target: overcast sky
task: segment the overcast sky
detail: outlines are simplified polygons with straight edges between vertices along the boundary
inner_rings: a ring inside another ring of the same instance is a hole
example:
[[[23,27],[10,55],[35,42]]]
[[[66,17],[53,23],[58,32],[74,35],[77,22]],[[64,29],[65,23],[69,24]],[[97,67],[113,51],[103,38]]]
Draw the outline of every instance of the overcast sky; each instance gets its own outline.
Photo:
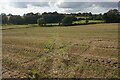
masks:
[[[3,0],[5,1],[0,1],[0,13],[4,13],[8,14],[11,13],[17,15],[24,15],[22,14],[31,12],[35,13],[40,12],[38,13],[48,12],[52,12],[56,11],[60,13],[70,13],[85,12],[91,12],[96,14],[97,13],[102,13],[106,12],[110,9],[114,9],[116,8],[117,10],[118,6],[118,1],[120,0],[73,0],[75,1],[71,0],[18,0],[20,1],[16,0]]]

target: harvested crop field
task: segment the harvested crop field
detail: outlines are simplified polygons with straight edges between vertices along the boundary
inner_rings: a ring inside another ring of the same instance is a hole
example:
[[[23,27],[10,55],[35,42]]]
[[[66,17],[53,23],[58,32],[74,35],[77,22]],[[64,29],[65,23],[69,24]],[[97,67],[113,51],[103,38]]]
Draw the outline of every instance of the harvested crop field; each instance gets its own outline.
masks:
[[[3,35],[2,50],[3,48],[3,78],[27,78],[31,76],[31,74],[34,75],[34,73],[38,74],[40,78],[88,78],[86,77],[103,78],[107,77],[110,78],[118,78],[118,69],[119,71],[118,64],[118,57],[120,57],[118,54],[118,48],[119,50],[118,43],[118,24],[95,24],[91,25],[72,26],[68,27],[33,27],[27,28],[25,28],[30,26],[28,25],[24,26],[26,27],[16,29],[18,28],[17,27],[16,25],[15,29],[6,29],[2,31]]]

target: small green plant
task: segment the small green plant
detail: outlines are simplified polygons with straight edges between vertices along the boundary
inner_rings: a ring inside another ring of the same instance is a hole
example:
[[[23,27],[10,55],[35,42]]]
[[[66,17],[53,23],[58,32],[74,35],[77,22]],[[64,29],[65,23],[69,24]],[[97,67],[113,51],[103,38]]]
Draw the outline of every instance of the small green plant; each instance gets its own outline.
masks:
[[[31,80],[39,80],[40,77],[38,71],[36,70],[31,70],[30,69],[28,78]]]
[[[50,40],[49,40],[43,44],[43,48],[46,53],[51,52],[53,49],[54,51],[55,45],[54,41]]]
[[[53,38],[52,38],[48,40],[43,44],[43,48],[46,53],[52,52],[56,50],[61,49],[65,47],[66,47],[66,46],[57,35],[54,35]]]

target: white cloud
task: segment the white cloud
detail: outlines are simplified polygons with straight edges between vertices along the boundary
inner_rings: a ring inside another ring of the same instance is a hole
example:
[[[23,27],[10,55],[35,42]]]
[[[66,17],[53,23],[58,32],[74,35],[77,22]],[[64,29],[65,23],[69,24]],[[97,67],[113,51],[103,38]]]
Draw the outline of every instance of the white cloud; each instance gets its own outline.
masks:
[[[29,12],[41,12],[39,13],[46,12],[54,12],[52,11],[64,12],[68,13],[75,12],[88,12],[97,13],[101,12],[101,13],[105,12],[110,9],[117,8],[118,8],[117,2],[115,4],[115,2],[113,3],[113,1],[118,1],[120,0],[98,0],[100,1],[96,0],[33,0],[35,1],[31,0],[18,0],[20,1],[16,0],[2,0],[7,2],[4,2],[0,1],[0,13],[4,12],[5,13],[21,14]],[[105,2],[99,2],[101,1],[107,1]],[[112,1],[112,2],[106,2],[108,1]],[[90,2],[90,1],[94,1],[95,2]],[[87,1],[89,2],[86,2]]]
[[[118,3],[116,2],[65,2],[61,1],[63,2],[59,2],[55,4],[56,6],[63,9],[63,11],[68,12],[81,12],[79,11],[84,12],[92,12],[94,13],[99,12],[97,13],[101,12],[101,13],[106,11],[110,9],[117,8],[118,8]]]

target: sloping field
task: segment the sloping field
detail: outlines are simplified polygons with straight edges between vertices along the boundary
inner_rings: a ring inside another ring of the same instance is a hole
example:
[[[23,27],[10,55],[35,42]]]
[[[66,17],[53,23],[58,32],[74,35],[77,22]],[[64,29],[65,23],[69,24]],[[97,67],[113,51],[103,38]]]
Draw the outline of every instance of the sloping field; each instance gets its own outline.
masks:
[[[29,28],[13,29],[3,30],[3,78],[30,77],[30,76],[38,73],[39,77],[46,78],[56,78],[54,77],[61,78],[76,78],[97,77],[103,78],[107,77],[112,78],[117,78],[118,76],[118,24],[96,24],[92,25],[83,25],[79,26],[61,27],[35,27]],[[25,26],[28,27],[28,25]]]

